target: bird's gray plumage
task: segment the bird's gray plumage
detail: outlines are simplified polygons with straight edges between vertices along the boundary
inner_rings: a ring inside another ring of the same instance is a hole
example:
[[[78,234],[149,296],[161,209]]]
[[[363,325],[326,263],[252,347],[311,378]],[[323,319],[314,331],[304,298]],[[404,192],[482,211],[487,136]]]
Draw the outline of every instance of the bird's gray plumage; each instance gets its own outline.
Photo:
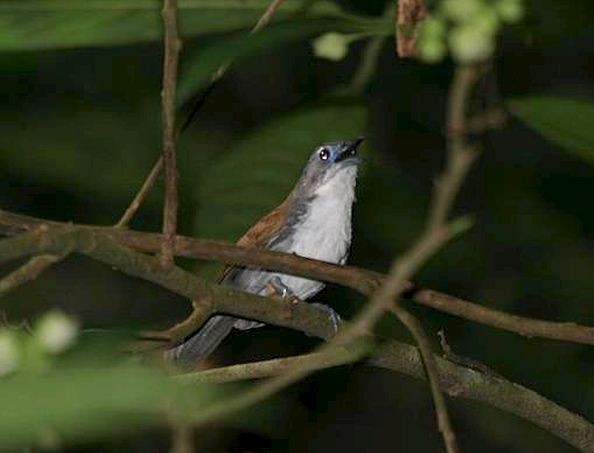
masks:
[[[341,142],[322,145],[311,155],[294,189],[287,199],[288,205],[281,219],[282,223],[262,244],[262,248],[289,253],[334,263],[342,264],[346,261],[351,241],[351,211],[354,200],[358,158],[354,155],[361,139],[350,142]],[[168,351],[168,357],[183,363],[193,363],[208,356],[234,328],[242,330],[262,326],[259,322],[222,315],[215,315],[209,319],[205,325],[180,345]],[[284,274],[256,269],[234,268],[221,280],[220,285],[260,295],[267,295],[269,283],[278,281],[300,300],[310,299],[325,286],[322,282]]]

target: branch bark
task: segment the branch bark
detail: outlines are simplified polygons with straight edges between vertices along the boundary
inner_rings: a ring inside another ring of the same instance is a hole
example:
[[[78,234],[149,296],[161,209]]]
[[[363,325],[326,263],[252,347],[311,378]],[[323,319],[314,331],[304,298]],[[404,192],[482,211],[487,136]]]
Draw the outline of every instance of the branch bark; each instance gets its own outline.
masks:
[[[134,217],[146,199],[159,176],[162,170],[163,164],[163,156],[161,155],[158,159],[149,173],[149,174],[136,195],[120,219],[115,226],[117,228],[125,228]]]
[[[178,31],[177,10],[177,0],[164,0],[162,14],[164,29],[164,48],[162,94],[162,107],[163,161],[165,169],[165,198],[163,216],[163,242],[161,252],[161,258],[164,265],[174,260],[174,243],[177,230],[178,212],[178,195],[176,153],[175,109],[178,62],[182,44]]]
[[[385,276],[376,272],[352,266],[340,266],[283,253],[245,248],[217,241],[177,236],[175,243],[175,252],[177,256],[254,267],[302,276],[337,284],[350,288],[366,296],[370,296],[382,282]],[[594,328],[570,322],[557,322],[528,318],[493,309],[438,291],[418,286],[408,281],[403,297],[407,300],[474,322],[515,333],[530,338],[543,338],[583,344],[594,345]],[[0,234],[13,235],[36,229],[43,225],[54,227],[66,227],[83,229],[110,239],[118,244],[126,246],[142,252],[158,253],[161,246],[162,238],[161,234],[92,226],[52,221],[11,213],[0,209]]]
[[[26,283],[35,279],[49,267],[66,257],[63,255],[55,255],[45,254],[30,258],[27,262],[0,280],[0,297],[25,283]]]
[[[102,232],[87,228],[62,226],[49,228],[45,231],[39,229],[0,241],[0,263],[32,255],[70,253],[84,254],[130,275],[150,281],[186,298],[198,300],[210,310],[293,329],[318,338],[327,339],[334,336],[334,327],[325,314],[303,302],[288,304],[284,301],[231,290],[207,283],[196,276],[173,265],[163,267],[158,259],[134,251],[120,245]],[[466,398],[484,402],[525,419],[563,439],[572,445],[585,451],[594,451],[594,427],[585,419],[561,407],[532,391],[512,382],[449,362],[435,356],[440,381],[445,391],[452,396]],[[373,353],[368,363],[424,380],[424,373],[418,350],[410,345],[390,341]],[[188,321],[183,328],[172,331],[172,337],[164,344],[170,346],[180,341],[190,332],[200,326],[202,321],[197,317],[195,325]],[[316,364],[309,364],[315,369]]]
[[[594,427],[584,418],[573,413],[527,388],[498,376],[462,366],[434,354],[440,382],[445,393],[452,397],[482,402],[526,420],[555,435],[581,451],[594,452]],[[301,366],[310,359],[310,354],[259,362],[242,364],[185,374],[175,377],[181,381],[189,383],[220,383],[263,378],[275,376],[294,366]],[[367,365],[393,371],[420,380],[426,380],[418,349],[410,345],[396,341],[387,341],[370,355],[363,363]],[[351,357],[347,351],[342,351],[334,355],[327,355],[324,364],[316,361],[319,369],[343,365],[350,362]]]
[[[397,3],[397,16],[395,19],[396,25],[395,29],[397,55],[402,58],[411,57],[416,56],[416,49],[419,32],[419,28],[427,14],[427,8],[425,0],[399,0]]]

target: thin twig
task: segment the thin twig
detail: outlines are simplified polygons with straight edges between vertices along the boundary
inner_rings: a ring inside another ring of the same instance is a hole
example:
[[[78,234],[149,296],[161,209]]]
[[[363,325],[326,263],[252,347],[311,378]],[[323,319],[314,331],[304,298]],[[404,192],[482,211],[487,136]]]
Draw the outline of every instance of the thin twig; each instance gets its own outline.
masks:
[[[268,25],[272,17],[275,13],[280,7],[284,0],[273,0],[262,15],[258,20],[256,24],[251,31],[251,34],[257,33],[263,28]]]
[[[419,33],[419,27],[427,15],[427,8],[425,0],[398,0],[397,17],[395,18],[396,26],[396,47],[398,56],[402,58],[410,57],[414,57],[416,53],[417,42]]]
[[[195,453],[194,442],[193,427],[182,421],[176,418],[173,418],[170,423],[171,427],[171,431],[172,443],[170,453]]]
[[[163,167],[163,155],[161,155],[154,165],[139,191],[134,198],[119,221],[117,222],[116,227],[126,227],[136,214],[147,197],[159,176]],[[231,61],[222,65],[214,72],[208,85],[204,90],[180,128],[180,132],[184,132],[195,116],[198,111],[203,105],[214,89],[216,85],[224,75],[228,69]],[[274,14],[282,4],[283,0],[274,0],[267,8],[251,31],[251,34],[258,32],[268,24]]]
[[[162,106],[163,161],[165,170],[165,198],[163,214],[163,232],[164,238],[161,251],[161,260],[164,264],[172,262],[174,258],[174,243],[177,230],[178,214],[178,196],[176,154],[175,107],[178,63],[182,44],[178,31],[177,8],[177,0],[164,0],[162,14],[164,29],[164,52],[163,63]]]
[[[432,235],[439,235],[442,230],[447,227],[448,217],[456,197],[476,154],[474,150],[466,143],[463,135],[455,135],[448,140],[448,157],[445,170],[435,188],[432,207],[428,220],[425,236],[428,242]],[[454,453],[458,451],[455,434],[452,427],[444,397],[438,379],[435,361],[431,349],[430,343],[420,324],[416,318],[396,304],[391,309],[401,321],[406,325],[418,344],[432,394],[437,416],[438,426],[443,438],[447,453]],[[446,122],[450,131],[454,126],[460,126],[460,130],[464,130],[466,123],[466,111],[474,85],[479,76],[479,71],[474,65],[460,68],[456,68],[449,95]]]
[[[348,93],[353,95],[362,94],[371,79],[376,72],[379,57],[387,36],[381,35],[374,36],[369,39],[363,51],[359,65],[351,82],[345,91]]]
[[[385,275],[366,269],[350,266],[341,266],[284,253],[265,250],[250,249],[218,241],[181,236],[177,236],[175,244],[175,256],[221,262],[231,264],[254,267],[311,278],[348,287],[364,295],[369,297],[384,280]],[[408,281],[403,297],[407,300],[464,319],[531,338],[543,338],[589,345],[594,345],[594,328],[570,322],[558,322],[529,318],[500,311],[441,292],[419,286]],[[163,239],[160,234],[59,222],[11,213],[0,209],[0,234],[13,235],[33,230],[43,225],[56,228],[72,228],[91,231],[99,237],[104,237],[136,250],[149,253],[158,253]]]
[[[415,340],[419,348],[421,358],[429,385],[437,416],[438,428],[443,437],[446,450],[451,453],[458,451],[455,434],[451,425],[446,403],[439,379],[436,362],[431,349],[431,344],[418,319],[411,314],[396,303],[391,309],[395,315],[407,328]]]
[[[35,256],[31,258],[24,264],[17,269],[5,276],[0,282],[0,297],[13,290],[19,286],[35,279],[44,271],[54,264],[65,258],[65,255],[44,254],[44,255]]]
[[[311,353],[283,358],[278,358],[264,361],[241,364],[178,375],[175,379],[185,383],[224,383],[263,378],[280,375],[295,367],[301,368],[315,366],[317,370],[348,364],[360,359],[366,349],[352,347],[348,349],[342,348],[335,348],[324,353]]]
[[[221,65],[213,72],[207,85],[202,91],[195,101],[193,106],[183,123],[181,128],[181,132],[185,131],[192,122],[198,112],[232,65],[233,60],[229,60]],[[272,1],[264,12],[260,17],[255,25],[250,32],[250,34],[254,34],[258,32],[262,29],[267,26],[275,12],[279,9],[284,0],[272,0]]]
[[[136,214],[146,199],[159,176],[163,166],[163,156],[161,155],[156,162],[150,172],[140,189],[120,219],[115,226],[117,228],[125,228]]]

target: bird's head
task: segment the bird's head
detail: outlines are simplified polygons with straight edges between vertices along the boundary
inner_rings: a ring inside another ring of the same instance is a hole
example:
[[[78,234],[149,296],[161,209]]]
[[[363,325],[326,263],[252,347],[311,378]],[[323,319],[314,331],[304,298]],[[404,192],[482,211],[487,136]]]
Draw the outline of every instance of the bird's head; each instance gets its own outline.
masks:
[[[356,151],[364,139],[360,137],[354,140],[328,143],[320,145],[311,155],[301,175],[298,185],[299,192],[303,195],[314,195],[322,188],[326,186],[333,185],[332,183],[340,182],[345,185],[354,186],[357,172],[357,167],[360,161]]]

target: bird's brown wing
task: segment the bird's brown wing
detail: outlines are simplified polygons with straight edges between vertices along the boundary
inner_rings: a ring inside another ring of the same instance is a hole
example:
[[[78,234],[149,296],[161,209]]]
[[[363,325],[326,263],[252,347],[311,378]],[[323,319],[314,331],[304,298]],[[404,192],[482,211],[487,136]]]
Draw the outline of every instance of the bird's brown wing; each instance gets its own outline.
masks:
[[[263,217],[242,236],[236,243],[236,245],[248,248],[262,248],[279,232],[283,225],[285,220],[290,201],[290,194],[280,205]],[[227,265],[222,268],[217,277],[217,283],[222,283],[232,272],[241,268],[241,266],[231,265]]]

